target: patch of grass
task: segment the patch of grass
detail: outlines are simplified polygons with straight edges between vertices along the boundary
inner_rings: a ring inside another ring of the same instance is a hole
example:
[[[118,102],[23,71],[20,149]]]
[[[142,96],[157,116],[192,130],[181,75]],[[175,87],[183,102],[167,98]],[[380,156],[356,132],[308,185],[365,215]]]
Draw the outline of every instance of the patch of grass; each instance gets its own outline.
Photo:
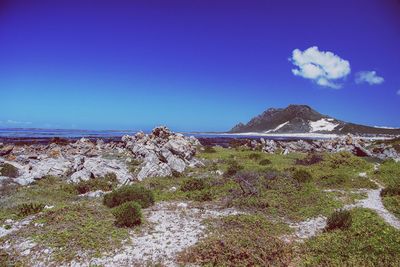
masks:
[[[262,158],[262,154],[260,153],[252,153],[249,155],[249,159],[256,161],[258,161]]]
[[[325,228],[326,231],[330,231],[338,229],[346,229],[350,227],[352,222],[352,217],[350,211],[346,210],[339,210],[334,212],[328,217],[327,221],[327,225]]]
[[[324,154],[324,160],[312,165],[306,166],[306,168],[312,175],[316,184],[324,188],[336,188],[340,189],[363,188],[377,188],[376,184],[371,181],[369,177],[360,177],[358,173],[367,172],[368,176],[373,175],[373,164],[364,159],[345,152],[341,152],[339,153],[330,154],[328,153]]]
[[[19,187],[11,194],[0,197],[0,222],[1,222],[7,219],[19,219],[23,216],[19,213],[18,207],[28,201],[34,203],[43,203],[43,204],[56,207],[65,205],[70,202],[77,199],[76,190],[72,184],[68,184],[59,178],[49,176],[37,181],[33,184],[28,186]]]
[[[14,178],[18,177],[19,173],[17,168],[14,166],[8,163],[2,163],[4,164],[0,164],[0,176],[4,176],[12,178]]]
[[[214,224],[211,228],[211,232],[206,239],[204,239],[194,246],[185,251],[178,256],[179,263],[183,265],[194,264],[204,266],[287,266],[291,260],[293,253],[292,248],[277,237],[278,235],[289,232],[288,226],[280,224],[275,224],[268,221],[263,217],[259,215],[235,215],[233,216],[228,216],[219,221],[214,222]]]
[[[113,189],[117,186],[118,182],[116,175],[114,173],[110,173],[102,177],[100,177],[83,181],[78,182],[80,183],[75,184],[76,191],[80,194],[84,194],[91,191],[101,190],[104,191],[109,191]]]
[[[117,189],[116,189],[109,193],[104,195],[103,204],[110,208],[118,206],[126,202],[135,201],[140,204],[142,208],[146,208],[154,204],[154,196],[151,190],[145,188],[140,186],[134,185],[126,185],[128,186],[123,186]]]
[[[400,186],[400,162],[396,162],[393,160],[385,160],[380,166],[379,170],[375,173],[377,178],[387,186]]]
[[[33,237],[34,241],[45,246],[48,246],[54,249],[53,256],[57,262],[68,262],[76,258],[79,254],[83,253],[94,256],[100,256],[100,253],[109,251],[120,246],[123,239],[127,238],[128,234],[127,230],[121,228],[117,228],[114,224],[114,217],[109,209],[96,202],[91,202],[81,201],[81,202],[60,208],[48,210],[44,214],[39,216],[35,221],[43,223],[43,227],[26,227],[17,234],[27,235]]]
[[[302,247],[300,255],[302,258],[302,265],[309,266],[400,266],[400,232],[387,224],[372,210],[358,208],[351,211],[352,223],[348,229],[325,232],[313,238],[306,241]]]
[[[29,203],[25,203],[21,204],[17,207],[18,211],[18,214],[23,217],[41,212],[44,209],[45,205],[41,203],[35,203],[31,202]]]
[[[116,225],[122,227],[131,227],[142,224],[142,218],[141,205],[138,203],[134,201],[129,201],[131,202],[126,202],[114,208],[112,212],[115,217],[116,221]]]
[[[386,209],[393,213],[396,217],[400,219],[400,195],[395,195],[397,196],[387,196],[382,198],[383,203]]]
[[[215,151],[214,147],[210,146],[205,146],[203,152],[204,153],[216,153],[216,149]]]

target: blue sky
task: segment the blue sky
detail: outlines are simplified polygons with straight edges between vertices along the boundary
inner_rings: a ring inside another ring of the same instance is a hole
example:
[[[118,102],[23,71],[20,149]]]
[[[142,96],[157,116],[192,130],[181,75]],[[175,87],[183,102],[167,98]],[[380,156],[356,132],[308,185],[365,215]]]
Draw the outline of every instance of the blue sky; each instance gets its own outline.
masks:
[[[400,2],[396,0],[280,1],[80,1],[39,1],[1,0],[0,7],[0,127],[28,127],[106,129],[151,129],[154,125],[164,124],[175,130],[221,131],[229,129],[239,121],[245,122],[269,107],[284,107],[290,104],[308,104],[320,112],[345,120],[363,124],[400,127]]]

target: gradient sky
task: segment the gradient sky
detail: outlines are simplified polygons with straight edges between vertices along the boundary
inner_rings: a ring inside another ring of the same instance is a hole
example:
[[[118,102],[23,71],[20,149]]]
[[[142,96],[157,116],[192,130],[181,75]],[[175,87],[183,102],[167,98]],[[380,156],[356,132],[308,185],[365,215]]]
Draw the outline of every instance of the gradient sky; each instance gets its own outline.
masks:
[[[396,0],[288,1],[283,0],[175,1],[100,1],[62,1],[0,0],[0,127],[27,127],[105,129],[151,129],[154,125],[164,124],[175,130],[221,131],[229,129],[239,121],[247,122],[250,118],[270,107],[284,107],[290,104],[308,104],[320,112],[343,120],[370,125],[400,127],[400,2]],[[319,78],[305,78],[306,74],[294,75],[295,63],[291,58],[293,50],[297,49],[301,52],[316,45],[320,51],[331,52],[333,58],[348,61],[351,72],[334,81],[335,86],[324,86]],[[360,79],[361,71],[371,75]]]

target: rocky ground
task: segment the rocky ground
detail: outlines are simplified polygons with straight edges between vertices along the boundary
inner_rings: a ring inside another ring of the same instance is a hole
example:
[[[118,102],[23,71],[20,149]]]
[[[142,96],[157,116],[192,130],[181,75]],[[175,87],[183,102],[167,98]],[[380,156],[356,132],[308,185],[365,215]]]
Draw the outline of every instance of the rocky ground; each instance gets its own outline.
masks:
[[[400,189],[399,140],[377,142],[348,135],[331,140],[308,140],[286,141],[233,139],[227,148],[204,146],[195,138],[171,132],[166,127],[157,127],[150,134],[138,133],[133,136],[124,136],[121,141],[104,142],[81,139],[75,142],[0,146],[0,264],[13,264],[25,266],[129,266],[158,265],[165,266],[192,265],[271,265],[276,266],[331,265],[375,265],[396,266],[400,261]],[[102,204],[103,194],[127,184],[139,185],[153,192],[156,204],[143,209],[143,224],[133,228],[117,227],[114,223],[113,211]],[[350,225],[333,231],[326,230],[335,211],[348,210],[352,219]],[[33,212],[24,214],[20,210],[27,205]],[[334,246],[322,245],[329,240]]]

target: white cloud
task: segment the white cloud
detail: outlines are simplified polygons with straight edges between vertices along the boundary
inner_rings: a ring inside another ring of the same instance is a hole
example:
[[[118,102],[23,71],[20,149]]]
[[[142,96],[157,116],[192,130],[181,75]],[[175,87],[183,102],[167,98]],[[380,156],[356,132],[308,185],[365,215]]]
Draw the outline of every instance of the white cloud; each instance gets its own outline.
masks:
[[[371,85],[380,84],[384,82],[384,78],[377,75],[376,72],[377,71],[361,71],[356,74],[355,82],[359,84],[362,83],[367,83]]]
[[[400,97],[400,90],[398,90],[397,92],[397,96],[398,94]]]
[[[291,70],[294,75],[313,80],[319,85],[338,89],[342,85],[334,82],[345,77],[351,72],[349,61],[343,59],[331,52],[319,51],[318,46],[314,46],[302,51],[298,49],[293,50],[291,61],[297,68]]]

